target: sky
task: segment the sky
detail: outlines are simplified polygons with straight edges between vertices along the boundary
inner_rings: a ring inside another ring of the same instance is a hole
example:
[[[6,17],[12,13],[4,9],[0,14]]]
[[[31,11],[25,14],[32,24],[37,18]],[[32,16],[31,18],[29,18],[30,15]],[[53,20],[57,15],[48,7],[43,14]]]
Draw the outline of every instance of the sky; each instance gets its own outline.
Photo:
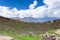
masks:
[[[19,10],[24,9],[28,9],[29,7],[28,6],[33,3],[34,0],[0,0],[0,6],[5,6],[13,8],[15,7],[16,8]],[[36,7],[44,5],[43,1],[42,3],[43,0],[36,0],[38,1],[37,5],[38,4]]]
[[[52,20],[51,18],[55,18],[60,19],[60,0],[0,0],[0,16],[6,17],[9,18],[17,18],[17,17],[21,19],[22,18],[23,19],[24,18],[28,19],[26,18],[31,18],[38,19],[36,18],[40,19],[36,21],[39,21],[41,19],[46,20],[48,20],[44,18],[48,18],[49,19],[50,18]]]

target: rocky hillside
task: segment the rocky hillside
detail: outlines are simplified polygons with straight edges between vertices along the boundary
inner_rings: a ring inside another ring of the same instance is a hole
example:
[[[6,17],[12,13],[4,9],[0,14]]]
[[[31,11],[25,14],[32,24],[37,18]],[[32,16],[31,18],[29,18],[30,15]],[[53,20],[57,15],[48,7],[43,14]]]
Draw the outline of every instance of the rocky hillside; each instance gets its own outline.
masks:
[[[21,21],[10,19],[2,17],[0,17],[0,31],[10,32],[19,34],[23,33],[27,33],[33,31],[31,32],[38,33],[42,33],[51,29],[53,30],[58,29],[60,28],[60,20],[54,20],[53,22],[47,21],[49,22],[39,23],[29,23]]]

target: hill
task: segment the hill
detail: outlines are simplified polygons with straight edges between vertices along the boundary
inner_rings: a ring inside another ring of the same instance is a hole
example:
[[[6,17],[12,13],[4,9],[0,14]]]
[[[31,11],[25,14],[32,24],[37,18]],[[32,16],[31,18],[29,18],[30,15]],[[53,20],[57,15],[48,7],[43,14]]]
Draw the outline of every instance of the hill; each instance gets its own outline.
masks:
[[[29,23],[21,21],[11,19],[2,17],[0,17],[0,31],[10,32],[18,34],[26,33],[30,32],[39,33],[37,34],[42,33],[51,29],[53,30],[58,29],[60,28],[60,20],[54,20],[54,22],[50,22],[50,21],[42,23]]]

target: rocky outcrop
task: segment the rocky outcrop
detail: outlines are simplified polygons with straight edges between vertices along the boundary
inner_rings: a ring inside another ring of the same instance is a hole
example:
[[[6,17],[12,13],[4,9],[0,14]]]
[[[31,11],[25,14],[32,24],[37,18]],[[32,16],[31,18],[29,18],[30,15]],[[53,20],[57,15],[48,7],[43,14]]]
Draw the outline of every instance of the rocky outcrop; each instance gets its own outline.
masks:
[[[54,34],[50,34],[46,33],[43,37],[42,36],[40,40],[60,40],[60,37],[59,37]]]

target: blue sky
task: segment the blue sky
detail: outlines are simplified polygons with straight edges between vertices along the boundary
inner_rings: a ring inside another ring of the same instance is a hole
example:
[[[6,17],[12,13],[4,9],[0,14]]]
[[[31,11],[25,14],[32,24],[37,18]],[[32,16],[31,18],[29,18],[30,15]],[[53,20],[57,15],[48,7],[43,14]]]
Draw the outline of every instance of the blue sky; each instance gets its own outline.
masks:
[[[0,6],[7,6],[12,8],[15,7],[18,9],[28,9],[28,6],[32,3],[33,3],[34,0],[0,0]],[[42,3],[43,0],[36,0],[38,1],[38,5],[36,7],[44,5],[43,1]]]
[[[32,19],[34,19],[33,22],[35,20],[39,22],[39,21],[44,20],[44,21],[47,20],[60,19],[60,0],[0,0],[0,16],[6,17],[9,18],[17,18],[17,17],[21,19],[22,17],[22,19],[25,18],[24,20],[28,18],[29,19],[30,17],[32,22]],[[28,20],[28,21],[29,21],[30,20]]]

